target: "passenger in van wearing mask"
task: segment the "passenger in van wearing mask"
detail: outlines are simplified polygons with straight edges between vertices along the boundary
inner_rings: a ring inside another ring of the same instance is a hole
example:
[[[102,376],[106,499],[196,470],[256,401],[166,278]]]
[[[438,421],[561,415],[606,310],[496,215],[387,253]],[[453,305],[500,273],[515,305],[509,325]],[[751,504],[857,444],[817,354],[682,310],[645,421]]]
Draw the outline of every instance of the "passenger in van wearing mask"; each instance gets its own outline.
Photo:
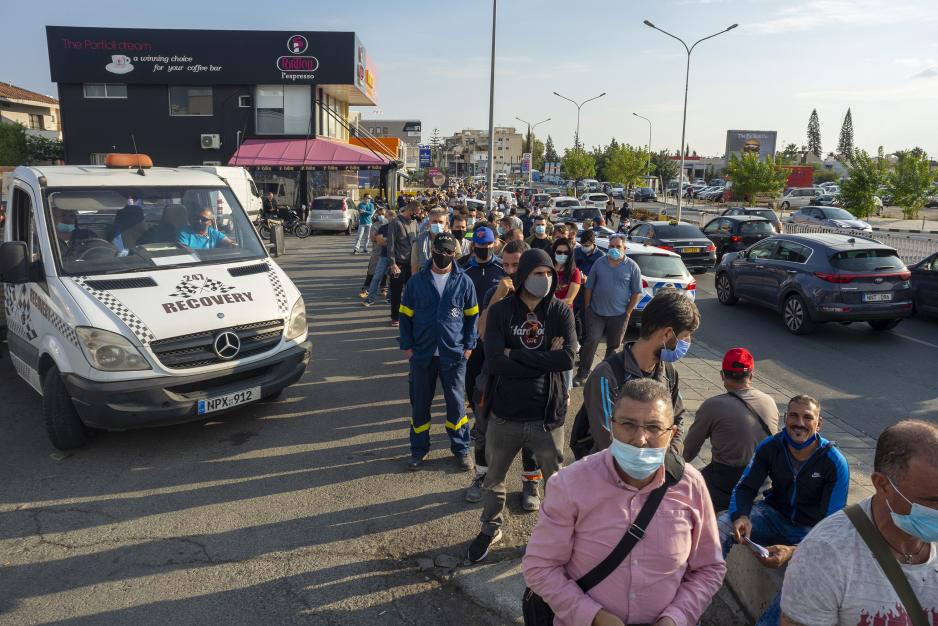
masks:
[[[189,226],[183,228],[177,238],[177,243],[194,250],[201,249],[211,249],[219,247],[233,247],[237,245],[223,233],[214,228],[214,215],[212,209],[204,209],[193,218]]]
[[[52,216],[55,227],[56,235],[59,240],[67,244],[70,240],[72,234],[76,229],[75,220],[76,212],[72,211],[67,211],[58,207],[53,206],[52,211]]]

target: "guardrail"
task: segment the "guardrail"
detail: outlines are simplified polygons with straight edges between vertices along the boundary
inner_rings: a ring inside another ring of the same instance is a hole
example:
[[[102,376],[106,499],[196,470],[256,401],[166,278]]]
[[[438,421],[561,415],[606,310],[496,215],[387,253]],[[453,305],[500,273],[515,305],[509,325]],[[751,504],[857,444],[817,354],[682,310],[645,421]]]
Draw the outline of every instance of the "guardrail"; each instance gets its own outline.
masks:
[[[793,234],[798,233],[834,233],[857,236],[872,239],[896,249],[900,256],[907,265],[916,263],[938,250],[938,242],[930,239],[910,234],[906,235],[900,233],[886,232],[872,232],[829,228],[825,227],[792,223],[784,223],[785,233]]]

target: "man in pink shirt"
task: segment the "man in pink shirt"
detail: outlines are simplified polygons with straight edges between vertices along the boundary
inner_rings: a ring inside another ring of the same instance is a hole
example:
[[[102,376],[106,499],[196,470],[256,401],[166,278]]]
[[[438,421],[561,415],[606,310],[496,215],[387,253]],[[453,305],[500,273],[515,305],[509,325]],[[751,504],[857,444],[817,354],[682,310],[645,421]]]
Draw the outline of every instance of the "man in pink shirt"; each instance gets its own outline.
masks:
[[[562,469],[549,480],[545,499],[522,562],[526,584],[554,610],[556,626],[622,626],[626,624],[654,624],[658,626],[695,626],[722,583],[726,569],[721,553],[718,529],[706,484],[697,470],[687,464],[679,481],[668,489],[643,535],[622,563],[605,579],[584,593],[575,582],[606,558],[628,530],[650,493],[665,482],[665,471],[673,476],[681,461],[667,450],[676,432],[669,390],[652,379],[636,379],[622,385],[611,419],[612,446]]]

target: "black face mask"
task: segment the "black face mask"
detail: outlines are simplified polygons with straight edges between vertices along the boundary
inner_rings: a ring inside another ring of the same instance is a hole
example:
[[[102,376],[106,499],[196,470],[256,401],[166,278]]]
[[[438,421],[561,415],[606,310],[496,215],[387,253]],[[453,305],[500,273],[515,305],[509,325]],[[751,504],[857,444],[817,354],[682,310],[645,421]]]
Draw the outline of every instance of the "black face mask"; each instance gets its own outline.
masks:
[[[458,240],[460,240],[464,239],[466,231],[464,230],[452,230],[451,232],[454,237]]]
[[[432,257],[434,265],[439,269],[442,270],[449,268],[453,260],[453,257],[440,253],[433,252]]]
[[[475,254],[478,259],[483,261],[488,260],[491,254],[491,248],[483,248],[477,247],[473,249]]]

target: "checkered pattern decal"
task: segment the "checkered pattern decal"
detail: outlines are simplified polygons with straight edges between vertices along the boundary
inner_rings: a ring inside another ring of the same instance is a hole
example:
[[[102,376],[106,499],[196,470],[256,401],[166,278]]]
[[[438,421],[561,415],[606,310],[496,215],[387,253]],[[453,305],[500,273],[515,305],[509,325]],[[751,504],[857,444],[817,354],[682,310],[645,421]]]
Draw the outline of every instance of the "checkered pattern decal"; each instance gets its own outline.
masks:
[[[145,346],[152,342],[156,338],[143,321],[139,318],[117,298],[111,293],[92,288],[86,284],[87,277],[75,277],[75,282],[103,304],[109,310],[118,317]]]
[[[274,294],[277,302],[278,310],[281,314],[288,314],[288,304],[286,291],[281,282],[272,262],[267,260],[268,270],[267,274],[273,288]]]
[[[206,278],[198,279],[185,279],[175,286],[175,290],[169,294],[171,297],[186,298],[205,292],[216,292],[224,294],[235,290],[235,286],[228,286],[217,280]]]
[[[38,335],[32,326],[31,313],[29,298],[29,284],[16,285],[5,282],[4,287],[5,315],[8,329],[15,335],[30,341],[34,340]]]

